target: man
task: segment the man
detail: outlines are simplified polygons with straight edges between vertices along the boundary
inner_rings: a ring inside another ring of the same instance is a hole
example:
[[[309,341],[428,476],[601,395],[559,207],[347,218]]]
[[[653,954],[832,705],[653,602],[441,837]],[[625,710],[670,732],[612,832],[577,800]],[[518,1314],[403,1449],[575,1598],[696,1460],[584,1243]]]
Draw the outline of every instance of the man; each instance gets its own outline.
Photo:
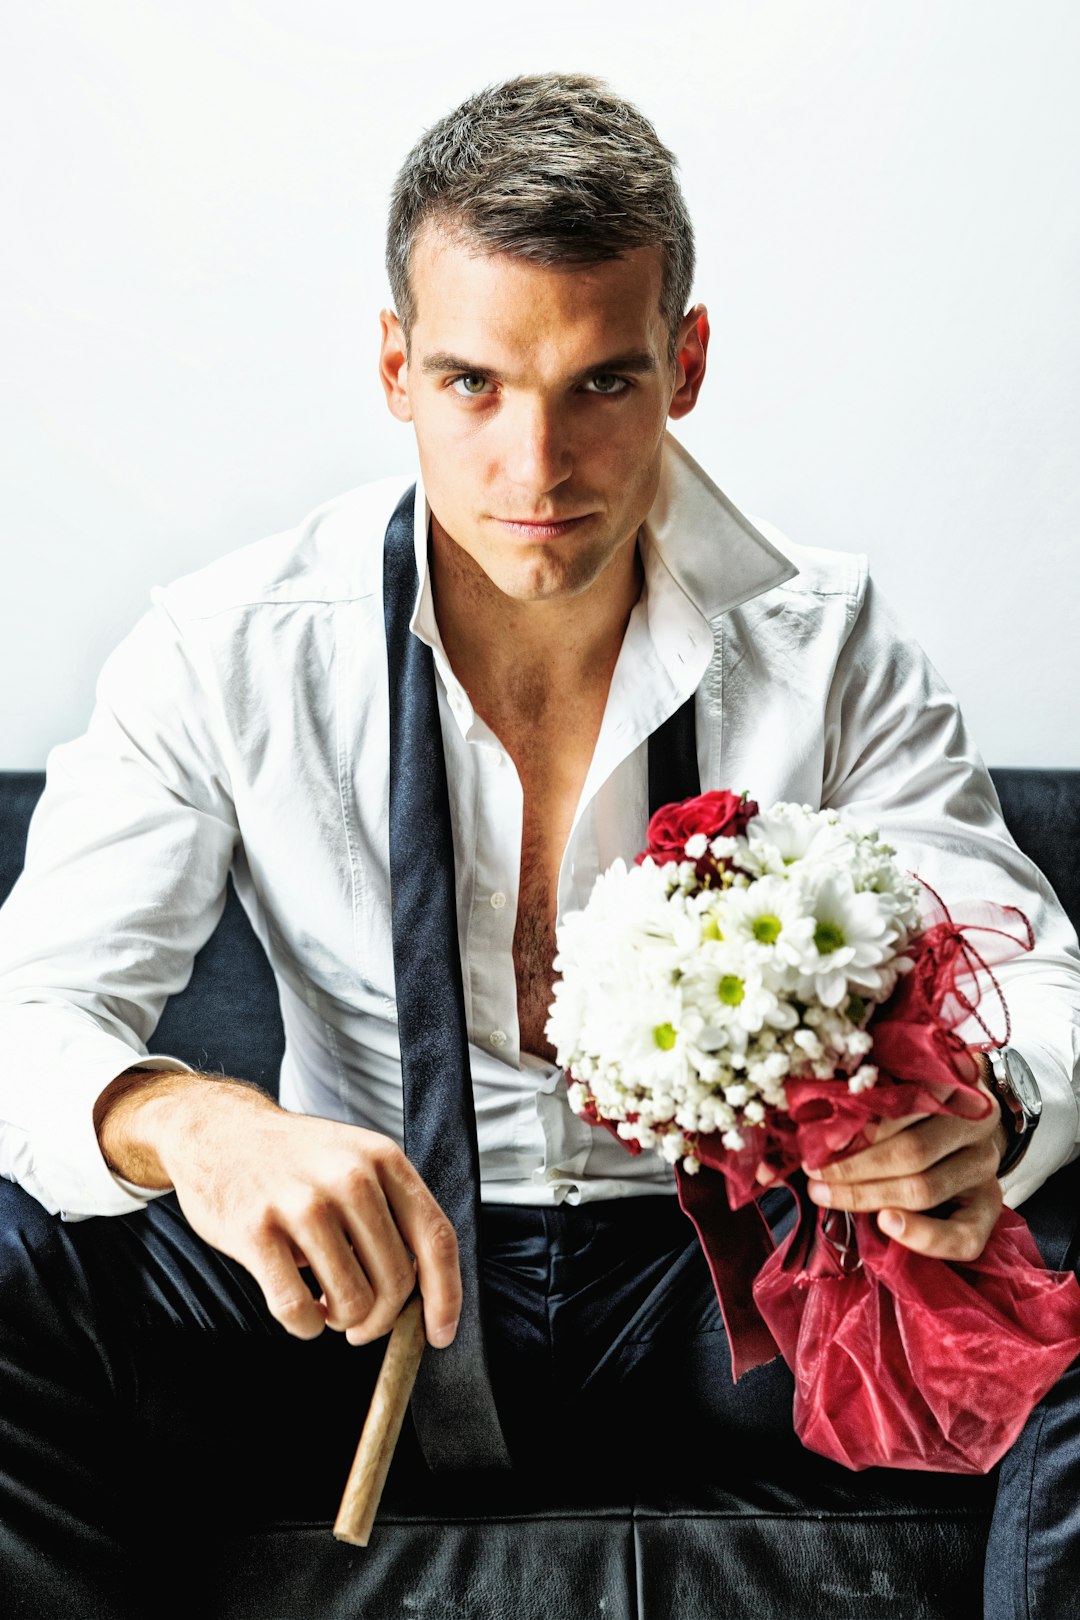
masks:
[[[897,1243],[954,1260],[981,1253],[1002,1200],[1026,1197],[1073,1154],[1078,1125],[1071,1056],[1080,972],[1066,919],[1008,837],[952,699],[876,598],[858,559],[773,544],[739,515],[665,430],[693,408],[705,377],[709,330],[705,306],[691,304],[693,237],[667,152],[643,117],[592,80],[544,75],[474,96],[420,141],[397,179],[387,255],[397,313],[383,312],[380,375],[391,413],[414,426],[423,483],[388,480],[323,506],[298,530],[244,550],[167,589],[106,666],[88,736],[54,751],[20,882],[0,917],[0,1167],[47,1209],[69,1217],[147,1211],[138,1220],[59,1227],[13,1188],[7,1215],[24,1254],[52,1250],[52,1269],[16,1332],[48,1369],[65,1367],[62,1397],[38,1381],[17,1458],[30,1491],[10,1490],[6,1559],[16,1568],[118,1616],[133,1602],[131,1478],[215,1444],[230,1482],[299,1489],[272,1466],[253,1398],[287,1379],[303,1410],[281,1414],[283,1456],[328,1444],[317,1416],[350,1378],[391,1325],[418,1280],[430,1344],[450,1347],[474,1289],[452,1221],[403,1147],[404,949],[394,918],[402,856],[422,874],[435,836],[427,820],[388,817],[416,774],[447,778],[456,927],[429,940],[432,965],[458,950],[479,1150],[481,1285],[496,1425],[516,1462],[534,1457],[575,1391],[638,1387],[650,1360],[674,1366],[719,1424],[790,1446],[782,1386],[753,1413],[717,1373],[725,1358],[715,1319],[700,1333],[705,1270],[657,1155],[635,1158],[573,1116],[545,1032],[558,914],[583,903],[599,869],[643,844],[652,738],[679,713],[692,713],[701,785],[845,807],[872,819],[944,894],[1019,903],[1034,922],[1040,949],[1005,972],[1015,1036],[1041,1090],[1042,1121],[918,1119],[811,1181],[817,1202],[873,1211]],[[279,1107],[252,1087],[145,1052],[160,1011],[219,918],[229,869],[278,976],[287,1040]],[[436,718],[395,727],[394,650],[429,649]],[[75,1468],[32,1454],[61,1400]],[[393,534],[412,573],[406,614],[384,610]],[[66,1532],[49,1543],[25,1499],[59,1500]],[[522,1368],[555,1355],[554,1376],[522,1398]],[[571,1265],[589,1310],[555,1312]],[[545,1255],[560,1286],[533,1277]]]

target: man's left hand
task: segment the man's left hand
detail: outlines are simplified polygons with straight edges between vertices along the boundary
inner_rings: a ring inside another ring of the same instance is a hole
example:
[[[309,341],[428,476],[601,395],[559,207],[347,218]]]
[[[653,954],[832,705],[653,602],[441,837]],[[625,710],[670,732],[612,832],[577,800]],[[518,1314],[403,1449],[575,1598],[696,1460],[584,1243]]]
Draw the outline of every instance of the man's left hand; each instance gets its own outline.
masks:
[[[890,1238],[919,1253],[959,1262],[974,1260],[982,1253],[999,1215],[1003,1199],[996,1174],[1007,1144],[998,1102],[981,1078],[978,1086],[995,1104],[982,1120],[969,1120],[950,1115],[918,1115],[880,1124],[872,1146],[823,1167],[806,1166],[809,1196],[818,1205],[845,1211],[877,1212],[879,1228]],[[983,1077],[988,1073],[988,1061],[980,1055]]]

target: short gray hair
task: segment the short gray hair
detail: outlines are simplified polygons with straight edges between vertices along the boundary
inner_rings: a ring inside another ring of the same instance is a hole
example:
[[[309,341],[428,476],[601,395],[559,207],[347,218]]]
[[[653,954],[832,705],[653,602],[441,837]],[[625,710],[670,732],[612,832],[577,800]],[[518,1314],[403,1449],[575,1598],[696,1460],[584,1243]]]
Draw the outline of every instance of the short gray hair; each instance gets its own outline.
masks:
[[[481,252],[512,254],[539,265],[586,264],[618,259],[634,248],[657,245],[664,255],[660,307],[669,330],[669,359],[676,361],[678,328],[688,307],[694,269],[694,230],[675,174],[676,160],[644,115],[594,77],[567,74],[521,76],[475,93],[424,133],[406,158],[393,187],[389,217],[386,262],[391,290],[407,344],[417,311],[410,275],[412,253],[422,225],[432,220]]]

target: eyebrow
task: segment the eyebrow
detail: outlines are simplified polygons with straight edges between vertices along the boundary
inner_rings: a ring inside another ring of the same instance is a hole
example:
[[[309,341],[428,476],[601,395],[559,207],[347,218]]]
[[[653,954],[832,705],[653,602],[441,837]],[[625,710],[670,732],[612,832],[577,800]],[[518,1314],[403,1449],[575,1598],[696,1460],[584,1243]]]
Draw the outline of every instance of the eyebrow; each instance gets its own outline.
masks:
[[[657,371],[656,358],[647,351],[635,350],[611,357],[581,370],[569,380],[575,384],[601,374],[612,373],[628,373],[641,376]],[[478,364],[446,352],[439,351],[425,356],[421,363],[421,372],[425,375],[461,374],[491,380],[499,375],[496,369]]]

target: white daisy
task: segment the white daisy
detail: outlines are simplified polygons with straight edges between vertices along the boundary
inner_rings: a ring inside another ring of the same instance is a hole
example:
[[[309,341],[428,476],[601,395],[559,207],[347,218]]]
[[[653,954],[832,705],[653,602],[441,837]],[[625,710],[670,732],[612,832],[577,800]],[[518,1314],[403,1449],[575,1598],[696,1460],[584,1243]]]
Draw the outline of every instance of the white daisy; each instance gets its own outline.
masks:
[[[814,922],[813,937],[799,964],[798,996],[802,1000],[817,999],[825,1008],[837,1008],[848,994],[849,984],[883,999],[896,976],[889,967],[899,932],[892,910],[877,894],[856,892],[848,872],[827,867],[819,869],[812,882],[805,878],[805,890]]]
[[[848,836],[835,812],[811,810],[810,806],[781,802],[761,812],[746,825],[746,853],[737,858],[755,875],[787,875],[792,867],[805,862],[843,858]]]

